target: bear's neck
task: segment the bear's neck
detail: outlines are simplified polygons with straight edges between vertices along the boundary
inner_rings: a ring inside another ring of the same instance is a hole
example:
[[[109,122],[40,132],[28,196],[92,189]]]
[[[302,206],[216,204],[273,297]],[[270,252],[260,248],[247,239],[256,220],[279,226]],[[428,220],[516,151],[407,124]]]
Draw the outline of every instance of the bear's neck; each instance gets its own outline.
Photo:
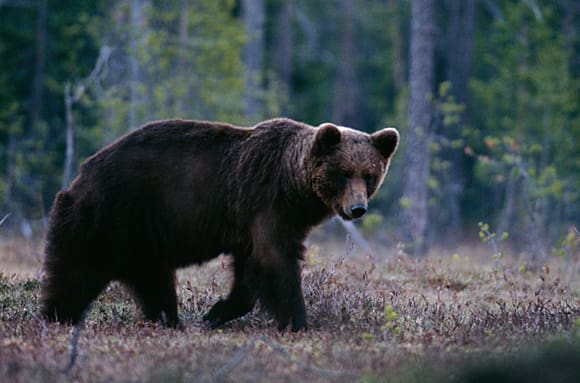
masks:
[[[307,164],[307,160],[314,140],[314,131],[309,129],[297,132],[291,141],[291,145],[288,145],[284,154],[283,163],[288,167],[287,172],[288,178],[294,181],[297,188],[303,190],[307,188],[311,189],[309,171]]]
[[[305,129],[296,133],[292,140],[291,145],[288,145],[282,161],[286,168],[284,171],[285,175],[284,179],[288,180],[284,192],[283,197],[286,201],[287,205],[293,207],[292,212],[300,222],[308,222],[309,225],[316,226],[333,215],[331,210],[323,203],[313,190],[312,183],[310,175],[312,170],[309,165],[308,160],[314,139],[315,133],[314,129]]]

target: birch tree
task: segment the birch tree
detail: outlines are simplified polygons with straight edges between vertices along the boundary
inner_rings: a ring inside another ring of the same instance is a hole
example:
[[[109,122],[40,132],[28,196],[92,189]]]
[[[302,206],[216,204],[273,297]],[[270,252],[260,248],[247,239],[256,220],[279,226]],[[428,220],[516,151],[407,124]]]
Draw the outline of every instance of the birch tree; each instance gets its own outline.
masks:
[[[410,85],[410,99],[408,113],[407,149],[405,159],[406,168],[404,173],[403,210],[402,214],[404,235],[410,251],[417,255],[423,255],[426,249],[425,236],[428,223],[428,183],[430,172],[430,137],[434,110],[432,100],[432,93],[434,82],[434,70],[435,26],[434,16],[435,0],[412,0],[412,10],[409,81]]]
[[[339,38],[340,46],[337,71],[335,84],[332,121],[349,126],[357,127],[359,119],[359,112],[357,106],[359,96],[355,60],[357,56],[355,49],[355,44],[354,7],[354,3],[350,0],[341,0],[339,5],[341,10],[340,14],[342,19]]]
[[[244,53],[245,72],[245,111],[246,117],[253,122],[260,118],[262,107],[261,97],[263,64],[264,54],[264,36],[265,8],[263,0],[242,0],[242,14],[248,40]]]

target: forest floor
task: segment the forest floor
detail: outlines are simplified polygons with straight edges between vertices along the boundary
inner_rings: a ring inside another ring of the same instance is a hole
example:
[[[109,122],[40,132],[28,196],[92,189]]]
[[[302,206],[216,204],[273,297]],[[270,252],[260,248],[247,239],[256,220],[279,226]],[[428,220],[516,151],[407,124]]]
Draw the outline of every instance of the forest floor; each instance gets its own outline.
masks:
[[[393,250],[367,256],[309,245],[303,271],[303,286],[308,314],[309,331],[305,333],[279,333],[272,318],[258,307],[252,313],[217,330],[206,329],[201,317],[219,297],[227,294],[231,278],[229,258],[221,257],[203,266],[184,269],[178,274],[179,313],[186,328],[176,331],[144,320],[124,288],[112,283],[93,306],[83,327],[77,332],[74,327],[44,322],[38,315],[39,278],[41,274],[41,243],[28,245],[22,241],[0,238],[0,382],[367,382],[476,382],[493,381],[518,382],[580,382],[580,260],[578,254],[567,260],[555,257],[545,260],[534,270],[523,260],[510,257],[491,259],[491,251],[480,246],[462,248],[456,254],[440,251],[423,259],[412,258]]]

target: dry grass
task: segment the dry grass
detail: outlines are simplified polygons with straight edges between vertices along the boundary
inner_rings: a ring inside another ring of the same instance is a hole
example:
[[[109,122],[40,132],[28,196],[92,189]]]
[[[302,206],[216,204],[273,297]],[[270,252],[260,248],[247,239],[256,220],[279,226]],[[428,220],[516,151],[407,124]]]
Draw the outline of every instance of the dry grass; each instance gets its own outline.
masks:
[[[526,270],[522,261],[506,258],[500,260],[499,268],[480,250],[461,249],[460,255],[434,255],[421,260],[393,253],[366,257],[325,253],[322,247],[310,246],[303,272],[303,283],[310,329],[307,333],[280,334],[268,314],[258,310],[216,331],[206,330],[200,318],[221,295],[226,295],[230,284],[229,260],[222,257],[206,265],[183,270],[179,275],[180,316],[185,324],[185,330],[171,330],[143,320],[123,288],[113,283],[95,304],[78,339],[78,356],[72,368],[64,373],[71,354],[72,327],[45,323],[37,316],[39,285],[38,278],[40,244],[26,247],[14,240],[1,240],[0,248],[0,382],[181,382],[220,381],[243,382],[267,381],[284,382],[381,382],[468,381],[486,373],[503,374],[514,381],[539,381],[551,378],[556,371],[564,382],[576,380],[580,363],[578,257],[568,264],[554,258],[535,271]]]

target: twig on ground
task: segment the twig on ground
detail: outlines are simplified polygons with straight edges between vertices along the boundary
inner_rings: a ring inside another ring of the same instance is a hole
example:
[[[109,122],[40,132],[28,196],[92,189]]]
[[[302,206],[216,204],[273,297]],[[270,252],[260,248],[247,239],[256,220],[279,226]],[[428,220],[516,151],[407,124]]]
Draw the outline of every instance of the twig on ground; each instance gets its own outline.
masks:
[[[71,371],[75,364],[78,357],[78,343],[80,336],[81,330],[83,329],[86,317],[87,316],[91,306],[88,306],[84,311],[79,322],[75,327],[71,341],[70,346],[71,352],[69,362],[67,366],[63,371],[63,373],[67,374]]]
[[[247,355],[249,351],[253,348],[255,344],[259,339],[261,337],[255,336],[238,350],[234,356],[223,366],[219,370],[214,373],[212,377],[214,381],[218,381],[222,380],[236,367],[240,364]]]
[[[346,254],[350,256],[354,249],[354,242],[366,253],[370,252],[371,248],[370,245],[362,235],[353,223],[349,221],[345,221],[335,216],[334,220],[340,224],[344,228],[347,233],[347,243],[351,250]]]
[[[238,366],[249,354],[254,347],[256,343],[261,342],[269,347],[292,363],[302,368],[307,371],[310,371],[330,377],[345,376],[359,377],[355,372],[343,370],[332,370],[320,368],[294,359],[290,353],[282,346],[265,336],[255,336],[242,346],[230,360],[226,364],[213,374],[212,379],[214,381],[220,381],[226,378],[232,370]]]
[[[40,336],[42,346],[43,344],[44,346],[44,340],[45,334],[48,329],[45,323],[34,311],[34,310],[30,304],[23,311],[28,313],[29,314],[40,324],[42,328]]]

